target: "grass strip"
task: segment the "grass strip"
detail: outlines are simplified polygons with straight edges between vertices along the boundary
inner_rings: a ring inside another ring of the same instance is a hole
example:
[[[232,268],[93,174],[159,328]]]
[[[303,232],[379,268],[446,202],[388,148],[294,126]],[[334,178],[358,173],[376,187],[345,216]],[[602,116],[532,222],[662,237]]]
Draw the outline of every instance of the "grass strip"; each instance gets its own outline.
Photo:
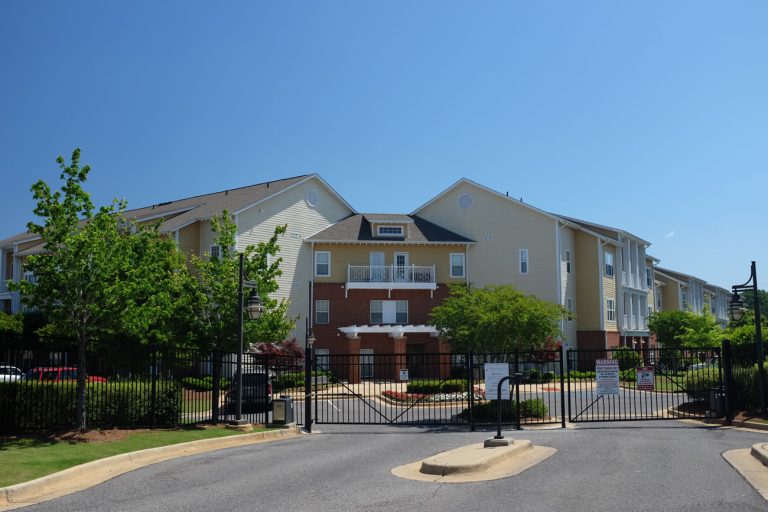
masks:
[[[60,440],[38,437],[0,438],[0,465],[3,469],[0,473],[0,488],[31,480],[63,470],[80,464],[120,454],[146,449],[204,439],[223,437],[248,433],[221,427],[201,428],[175,429],[132,432],[122,439],[107,441],[78,441]],[[268,430],[264,428],[256,428],[253,432]]]

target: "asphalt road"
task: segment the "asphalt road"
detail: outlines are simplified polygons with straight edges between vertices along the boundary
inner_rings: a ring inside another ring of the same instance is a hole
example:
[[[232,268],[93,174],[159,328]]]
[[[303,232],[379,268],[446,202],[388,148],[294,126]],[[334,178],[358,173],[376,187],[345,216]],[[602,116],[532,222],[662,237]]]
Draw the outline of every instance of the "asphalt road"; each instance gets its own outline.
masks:
[[[359,510],[449,512],[517,510],[577,512],[582,511],[767,511],[768,505],[720,455],[725,450],[747,447],[768,439],[768,435],[731,429],[694,426],[675,421],[579,425],[576,429],[530,430],[508,434],[557,448],[557,454],[516,477],[479,483],[439,484],[403,480],[390,474],[391,468],[447,450],[480,441],[493,433],[391,426],[321,426],[322,433],[290,440],[193,456],[159,464],[120,476],[94,488],[22,510],[59,512],[74,511],[266,511],[270,510],[355,511]]]

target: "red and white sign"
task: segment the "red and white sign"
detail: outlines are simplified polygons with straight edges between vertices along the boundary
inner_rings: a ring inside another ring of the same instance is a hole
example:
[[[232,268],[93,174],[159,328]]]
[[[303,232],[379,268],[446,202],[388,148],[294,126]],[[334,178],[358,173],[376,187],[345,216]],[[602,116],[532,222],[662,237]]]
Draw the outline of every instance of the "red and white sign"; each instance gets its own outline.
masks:
[[[654,391],[654,367],[637,367],[636,370],[636,388],[639,390]]]

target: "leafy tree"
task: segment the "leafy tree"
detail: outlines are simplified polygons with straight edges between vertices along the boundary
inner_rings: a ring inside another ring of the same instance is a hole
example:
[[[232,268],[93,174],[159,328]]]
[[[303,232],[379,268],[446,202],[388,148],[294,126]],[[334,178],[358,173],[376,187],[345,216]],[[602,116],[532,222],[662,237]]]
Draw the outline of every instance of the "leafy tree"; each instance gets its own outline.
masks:
[[[217,234],[215,243],[220,247],[220,254],[207,259],[192,255],[191,261],[198,277],[203,299],[196,316],[198,337],[202,342],[201,348],[213,351],[213,398],[218,396],[223,352],[234,352],[238,350],[237,339],[237,315],[244,314],[238,311],[237,296],[239,277],[239,255],[235,250],[235,240],[236,226],[227,210],[211,220],[212,230]],[[278,237],[286,232],[287,226],[276,226],[272,237],[267,241],[246,247],[244,253],[244,275],[247,280],[255,281],[264,305],[264,312],[258,320],[250,320],[245,314],[243,321],[244,343],[246,347],[254,343],[271,343],[285,339],[293,328],[294,320],[287,317],[288,303],[284,300],[278,301],[269,295],[278,290],[277,279],[282,273],[279,267],[282,259],[275,256],[279,253]],[[212,413],[214,420],[218,419],[219,402],[214,398],[212,405]]]
[[[509,285],[491,286],[475,289],[461,285],[455,285],[450,287],[450,296],[431,311],[432,322],[457,352],[471,349],[483,352],[527,350],[540,349],[557,337],[561,337],[560,320],[569,313],[561,306],[529,296]]]
[[[676,311],[663,311],[653,313],[649,319],[649,330],[655,334],[660,345],[664,348],[684,348],[709,347],[719,345],[723,337],[723,332],[712,315],[705,310],[702,315],[687,311]]]
[[[11,315],[4,312],[0,311],[0,334],[21,334],[23,331],[23,321],[21,315]]]
[[[75,149],[72,155],[70,165],[66,166],[63,157],[58,158],[63,184],[60,191],[54,191],[41,179],[32,186],[33,196],[37,203],[34,213],[43,223],[28,222],[28,230],[41,236],[47,250],[40,255],[29,256],[24,266],[36,276],[36,284],[24,281],[12,284],[13,289],[20,290],[25,303],[43,313],[56,333],[76,337],[78,345],[78,373],[76,394],[77,400],[76,413],[78,428],[86,428],[85,394],[86,388],[85,362],[87,345],[113,322],[118,305],[116,301],[115,287],[126,264],[125,233],[119,230],[117,213],[124,209],[124,203],[115,202],[94,212],[94,205],[82,187],[90,170],[89,166],[80,166],[80,149]]]

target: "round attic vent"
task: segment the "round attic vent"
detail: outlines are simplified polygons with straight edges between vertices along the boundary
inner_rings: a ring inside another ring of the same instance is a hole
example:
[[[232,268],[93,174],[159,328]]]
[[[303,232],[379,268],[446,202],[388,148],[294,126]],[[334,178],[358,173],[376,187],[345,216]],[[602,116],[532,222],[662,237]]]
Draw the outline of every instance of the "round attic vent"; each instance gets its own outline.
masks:
[[[310,207],[314,207],[318,204],[319,200],[319,195],[316,189],[309,189],[306,194],[305,198],[306,202]]]
[[[473,205],[474,201],[472,196],[468,193],[464,193],[459,196],[457,201],[459,208],[465,210],[469,210]]]

